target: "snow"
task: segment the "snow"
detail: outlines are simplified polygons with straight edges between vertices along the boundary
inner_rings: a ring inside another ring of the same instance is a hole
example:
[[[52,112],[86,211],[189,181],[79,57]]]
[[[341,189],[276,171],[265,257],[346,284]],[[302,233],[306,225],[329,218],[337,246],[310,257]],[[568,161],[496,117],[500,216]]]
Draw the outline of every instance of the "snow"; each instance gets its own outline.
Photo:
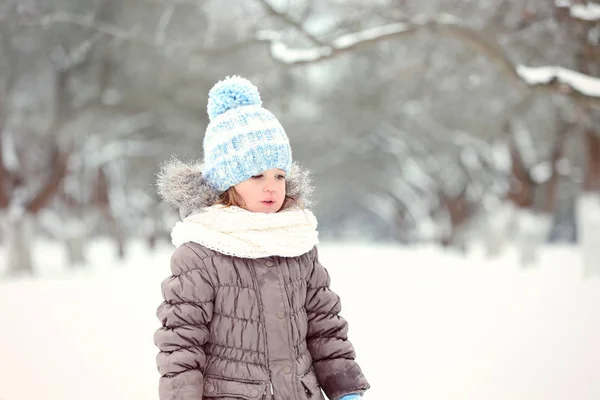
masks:
[[[411,26],[404,23],[394,23],[366,29],[350,34],[346,34],[336,38],[333,42],[333,46],[337,49],[344,49],[352,47],[359,43],[380,38],[386,36],[410,30]]]
[[[600,278],[583,278],[579,249],[567,247],[545,247],[539,265],[525,269],[519,269],[516,255],[512,250],[495,259],[486,259],[477,250],[462,258],[434,247],[405,247],[325,243],[321,248],[322,263],[330,270],[333,288],[342,298],[343,314],[350,322],[350,338],[356,348],[359,363],[373,386],[364,399],[551,400],[597,400],[600,396],[600,381],[597,367],[600,363],[600,311]],[[160,301],[160,282],[169,275],[168,264],[172,248],[165,246],[155,253],[149,253],[139,244],[133,243],[128,261],[120,262],[111,257],[116,252],[109,243],[95,242],[90,252],[92,263],[88,269],[67,273],[63,249],[47,243],[38,243],[34,259],[45,271],[35,280],[22,279],[0,282],[0,398],[4,400],[60,399],[65,400],[156,400],[158,379],[152,333],[160,326],[154,312]],[[6,261],[0,253],[0,265]]]
[[[521,121],[516,121],[514,124],[515,133],[514,137],[517,143],[518,150],[521,157],[526,166],[531,166],[536,162],[537,154],[536,145],[534,140],[531,135],[531,133],[525,125]]]
[[[548,161],[543,161],[532,167],[530,173],[531,173],[531,177],[535,183],[540,184],[547,182],[552,176],[553,171],[552,168],[552,163]]]
[[[431,189],[436,183],[428,172],[416,161],[414,157],[405,156],[401,165],[402,179],[397,179],[397,185],[393,185],[393,187],[402,188],[403,192],[405,188],[405,186],[410,185],[425,192]],[[420,201],[416,201],[414,206],[419,206]],[[409,199],[408,198],[398,196],[401,198]]]
[[[271,45],[271,55],[276,59],[286,64],[290,64],[315,61],[332,54],[334,50],[342,50],[350,48],[360,43],[371,40],[375,40],[385,36],[396,34],[410,29],[410,25],[403,23],[394,23],[366,29],[354,33],[346,34],[334,39],[331,46],[321,46],[299,49],[291,48],[281,41],[281,35],[277,32],[266,30],[258,31],[255,35],[255,39],[261,41],[268,41]]]
[[[437,19],[437,21],[443,24],[450,25],[463,25],[464,21],[457,17],[451,14],[442,13]]]
[[[590,76],[571,70],[555,66],[533,67],[528,67],[523,65],[519,65],[516,70],[519,76],[527,83],[531,85],[546,84],[555,79],[570,86],[575,90],[585,95],[596,97],[600,97],[600,78]]]
[[[558,173],[564,176],[569,176],[572,172],[572,167],[570,161],[567,157],[563,157],[558,160],[556,164],[556,168]]]
[[[572,17],[583,20],[588,21],[600,21],[600,4],[590,2],[586,2],[583,4],[571,4],[571,0],[555,0],[555,5],[560,8],[569,8],[569,12]]]
[[[19,160],[16,149],[14,138],[14,133],[10,131],[6,130],[3,135],[0,135],[0,150],[2,153],[3,166],[0,166],[11,172],[15,172],[20,170],[20,165]]]
[[[529,266],[534,264],[538,259],[539,254],[538,250],[543,244],[549,233],[552,226],[552,215],[542,212],[537,212],[530,210],[520,208],[516,210],[515,220],[516,228],[512,236],[520,249],[520,261],[522,265]]]
[[[585,4],[578,4],[570,6],[570,15],[576,18],[588,21],[600,21],[600,4],[597,4],[589,2]]]
[[[460,158],[464,165],[470,170],[478,170],[483,168],[476,150],[466,146],[460,154]]]
[[[261,41],[268,41],[271,45],[271,55],[277,60],[286,64],[290,64],[315,61],[327,56],[331,54],[332,50],[330,47],[324,46],[302,49],[297,49],[291,48],[281,41],[279,32],[264,30],[260,30],[255,35],[255,39]]]
[[[267,30],[258,31],[255,35],[256,40],[269,42],[271,47],[271,57],[285,64],[304,63],[310,63],[332,55],[337,50],[346,50],[365,42],[378,40],[396,34],[413,30],[415,26],[428,24],[432,20],[425,15],[416,15],[407,23],[400,22],[382,25],[339,36],[333,40],[331,46],[326,45],[299,49],[290,47],[282,42],[281,33]],[[555,79],[570,86],[574,90],[591,97],[600,97],[600,78],[583,74],[579,72],[556,66],[532,67],[517,64],[516,72],[524,81],[531,85],[544,84],[548,83]],[[585,5],[570,5],[561,0],[556,0],[556,6],[561,7],[570,7],[570,12],[572,16],[590,21],[600,20],[600,5],[589,3]],[[461,20],[449,14],[442,14],[434,21],[443,25],[463,25]]]
[[[407,179],[399,178],[389,178],[389,191],[396,199],[400,200],[407,209],[409,215],[415,220],[421,220],[428,216],[428,204],[423,198],[409,183],[411,179],[410,175],[407,175]],[[403,166],[403,170],[405,174],[416,174],[422,171],[412,159],[407,159]],[[415,177],[419,175],[412,175],[412,182],[416,181]],[[409,170],[410,165],[415,168],[410,168],[410,173]]]
[[[496,141],[492,146],[491,156],[497,169],[501,172],[506,172],[510,171],[511,167],[511,157],[509,149],[506,144],[500,141]]]

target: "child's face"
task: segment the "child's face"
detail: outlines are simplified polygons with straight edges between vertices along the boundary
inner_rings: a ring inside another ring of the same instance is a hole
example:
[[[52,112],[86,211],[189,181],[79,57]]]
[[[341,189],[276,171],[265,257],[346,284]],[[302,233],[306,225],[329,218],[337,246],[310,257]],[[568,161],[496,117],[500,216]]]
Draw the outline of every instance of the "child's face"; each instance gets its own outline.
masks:
[[[245,204],[243,208],[251,212],[272,213],[278,212],[281,208],[284,202],[286,193],[285,176],[285,171],[278,169],[271,169],[254,176],[253,177],[234,186],[236,191],[242,198]]]

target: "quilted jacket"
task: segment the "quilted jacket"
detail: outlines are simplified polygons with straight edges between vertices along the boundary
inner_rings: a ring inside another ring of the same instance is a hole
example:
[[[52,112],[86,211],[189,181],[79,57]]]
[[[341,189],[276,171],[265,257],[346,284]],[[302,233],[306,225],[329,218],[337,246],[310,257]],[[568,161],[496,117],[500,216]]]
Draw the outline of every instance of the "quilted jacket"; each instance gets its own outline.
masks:
[[[157,363],[160,374],[159,387],[159,400],[244,399],[277,400],[324,400],[322,390],[330,400],[336,400],[347,394],[365,392],[369,385],[355,359],[355,351],[347,336],[348,324],[340,315],[341,307],[340,299],[330,288],[330,276],[319,260],[317,246],[296,257],[271,256],[260,258],[244,258],[223,254],[193,241],[177,247],[171,259],[171,274],[162,284],[163,303],[158,308],[157,315],[162,325],[155,334],[155,343],[159,349]],[[183,217],[211,204],[215,196],[202,181],[200,165],[192,166],[174,162],[166,166],[159,178],[159,191],[165,199],[179,207]],[[303,201],[310,191],[307,173],[295,166],[296,172],[287,183],[287,191]]]

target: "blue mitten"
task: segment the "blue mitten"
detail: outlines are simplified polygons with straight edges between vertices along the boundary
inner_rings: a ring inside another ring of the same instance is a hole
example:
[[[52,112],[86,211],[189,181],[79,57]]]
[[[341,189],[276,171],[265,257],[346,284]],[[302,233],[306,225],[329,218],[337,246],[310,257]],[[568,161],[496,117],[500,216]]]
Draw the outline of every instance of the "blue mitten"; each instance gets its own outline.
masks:
[[[361,395],[359,394],[350,394],[342,396],[339,400],[359,400],[361,399]]]

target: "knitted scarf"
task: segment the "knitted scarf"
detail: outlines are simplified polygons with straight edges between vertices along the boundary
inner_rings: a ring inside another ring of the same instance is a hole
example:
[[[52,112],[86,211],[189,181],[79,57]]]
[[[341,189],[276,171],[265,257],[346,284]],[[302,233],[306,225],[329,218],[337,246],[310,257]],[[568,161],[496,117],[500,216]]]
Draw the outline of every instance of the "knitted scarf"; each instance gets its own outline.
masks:
[[[195,242],[223,254],[244,258],[261,258],[273,256],[294,257],[307,253],[318,243],[317,219],[311,211],[298,208],[292,208],[271,214],[250,212],[238,207],[227,207],[219,205],[204,208],[201,212],[191,215],[175,225],[171,234],[173,244],[177,247],[188,242]]]

